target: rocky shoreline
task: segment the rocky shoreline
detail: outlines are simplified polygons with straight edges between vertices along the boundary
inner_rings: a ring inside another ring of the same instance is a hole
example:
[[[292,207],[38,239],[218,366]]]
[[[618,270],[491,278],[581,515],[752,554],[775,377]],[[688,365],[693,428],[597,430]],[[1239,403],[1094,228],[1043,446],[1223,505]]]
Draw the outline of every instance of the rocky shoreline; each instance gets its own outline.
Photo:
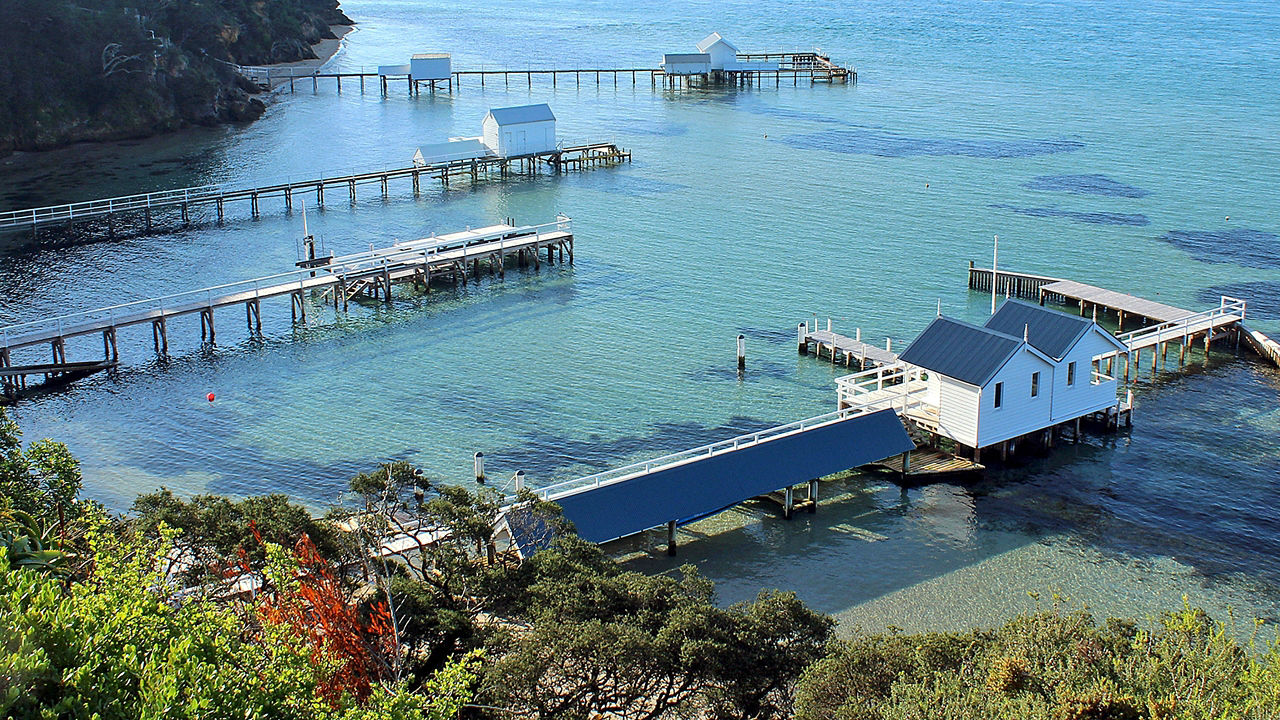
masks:
[[[229,2],[215,7],[161,4],[147,14],[119,0],[53,0],[47,3],[19,4],[0,12],[0,80],[0,103],[12,110],[0,117],[0,157],[16,151],[42,151],[81,142],[116,141],[154,136],[190,127],[254,121],[267,109],[258,87],[237,73],[231,66],[279,64],[318,65],[326,61],[340,48],[340,38],[354,23],[339,9],[337,0],[278,0],[270,4]]]

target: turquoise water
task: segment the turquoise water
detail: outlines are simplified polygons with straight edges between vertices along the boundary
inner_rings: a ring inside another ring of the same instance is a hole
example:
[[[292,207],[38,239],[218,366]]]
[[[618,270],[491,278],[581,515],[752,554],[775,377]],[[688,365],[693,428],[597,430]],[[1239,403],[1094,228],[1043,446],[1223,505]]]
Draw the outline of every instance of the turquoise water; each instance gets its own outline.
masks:
[[[795,324],[814,315],[900,347],[931,319],[940,300],[946,313],[980,320],[989,300],[966,291],[966,261],[988,262],[992,234],[1001,235],[1001,266],[1113,286],[1186,308],[1216,304],[1220,291],[1244,294],[1263,328],[1279,328],[1280,99],[1274,92],[1280,10],[1271,3],[720,3],[622,6],[614,3],[445,3],[348,0],[343,7],[359,24],[333,63],[344,70],[400,61],[415,51],[451,51],[456,67],[646,66],[718,29],[744,50],[819,47],[838,62],[859,68],[858,86],[790,85],[674,91],[584,77],[582,85],[468,80],[452,95],[361,94],[355,82],[282,92],[263,119],[251,126],[0,159],[0,207],[23,207],[201,183],[248,184],[351,168],[407,164],[416,146],[476,133],[488,107],[546,101],[556,110],[561,138],[612,140],[634,151],[634,163],[618,169],[411,193],[405,180],[385,203],[370,186],[353,206],[340,191],[307,218],[326,248],[339,252],[513,218],[533,224],[563,212],[575,218],[577,264],[358,309],[339,319],[317,306],[306,327],[290,327],[287,302],[263,305],[264,339],[250,339],[236,311],[220,315],[217,349],[198,349],[198,321],[171,324],[171,360],[154,360],[145,327],[121,333],[122,369],[18,405],[13,412],[30,436],[64,439],[84,464],[87,492],[117,509],[156,486],[240,495],[281,490],[316,506],[335,500],[349,476],[385,459],[408,459],[442,482],[468,482],[473,451],[484,450],[493,476],[524,470],[537,485],[833,409],[835,369],[794,353]],[[903,493],[871,477],[847,478],[818,515],[787,523],[751,506],[692,528],[706,538],[681,555],[718,581],[725,601],[780,585],[852,623],[933,626],[989,620],[1027,601],[1024,590],[1060,588],[1097,607],[1140,613],[1166,606],[1185,592],[1206,603],[1272,618],[1280,601],[1276,499],[1280,372],[1224,349],[1194,371],[1141,384],[1133,435],[1101,437],[968,488],[942,486]],[[302,219],[267,201],[261,220],[236,207],[224,223],[111,242],[50,235],[34,246],[14,237],[0,261],[0,320],[16,321],[285,270],[293,265]],[[673,565],[637,542],[635,566],[660,571]],[[734,373],[734,337],[747,335],[748,373]],[[74,360],[101,351],[88,339],[70,349]]]

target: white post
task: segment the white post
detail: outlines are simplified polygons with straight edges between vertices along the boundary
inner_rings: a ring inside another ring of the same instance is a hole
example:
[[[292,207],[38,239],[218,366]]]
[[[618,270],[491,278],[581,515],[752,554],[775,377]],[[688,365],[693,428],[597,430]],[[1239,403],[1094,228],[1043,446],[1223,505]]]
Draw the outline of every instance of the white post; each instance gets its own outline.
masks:
[[[524,470],[519,470],[514,474],[515,491],[518,493],[524,489],[525,475]]]
[[[483,484],[486,481],[484,465],[484,456],[483,452],[476,452],[474,455],[474,471],[476,482]]]
[[[737,336],[737,365],[739,370],[745,369],[745,337],[742,333]]]
[[[998,255],[998,234],[994,238],[992,277],[992,287],[991,314],[994,315],[996,311],[997,297],[997,281],[998,275],[997,271]]]

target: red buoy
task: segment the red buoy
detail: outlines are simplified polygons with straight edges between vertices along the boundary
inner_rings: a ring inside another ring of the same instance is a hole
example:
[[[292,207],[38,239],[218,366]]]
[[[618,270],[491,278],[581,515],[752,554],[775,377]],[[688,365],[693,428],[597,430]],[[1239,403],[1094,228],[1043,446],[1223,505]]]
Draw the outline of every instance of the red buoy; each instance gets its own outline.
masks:
[[[206,395],[208,402],[212,403],[215,399],[215,394],[211,392]]]

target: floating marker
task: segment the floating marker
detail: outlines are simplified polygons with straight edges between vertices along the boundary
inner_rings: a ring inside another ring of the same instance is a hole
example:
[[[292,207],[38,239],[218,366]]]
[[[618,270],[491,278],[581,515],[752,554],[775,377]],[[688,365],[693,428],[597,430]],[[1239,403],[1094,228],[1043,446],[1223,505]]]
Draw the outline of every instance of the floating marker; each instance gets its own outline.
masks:
[[[211,403],[215,401],[215,395],[213,392],[209,392],[206,397],[207,401]]]

